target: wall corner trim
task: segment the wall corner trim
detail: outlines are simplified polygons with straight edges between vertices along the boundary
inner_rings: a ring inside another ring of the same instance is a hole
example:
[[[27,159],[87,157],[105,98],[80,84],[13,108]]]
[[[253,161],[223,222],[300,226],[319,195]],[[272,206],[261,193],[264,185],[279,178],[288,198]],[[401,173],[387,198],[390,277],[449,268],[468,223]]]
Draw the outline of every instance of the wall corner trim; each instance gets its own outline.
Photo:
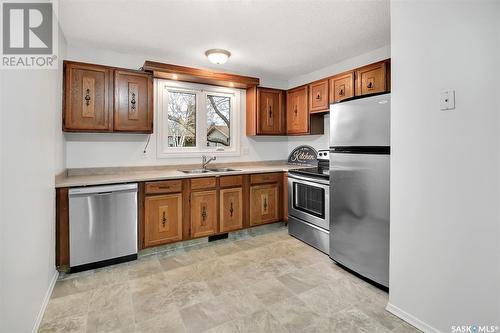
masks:
[[[34,333],[38,332],[41,323],[47,306],[51,297],[54,288],[59,276],[59,271],[55,270],[52,278],[46,293],[41,307],[34,324],[33,327],[32,333]]]
[[[442,333],[442,332],[426,323],[417,318],[401,309],[395,306],[390,303],[388,303],[386,307],[386,310],[396,316],[405,321],[411,325],[424,332],[429,333]]]

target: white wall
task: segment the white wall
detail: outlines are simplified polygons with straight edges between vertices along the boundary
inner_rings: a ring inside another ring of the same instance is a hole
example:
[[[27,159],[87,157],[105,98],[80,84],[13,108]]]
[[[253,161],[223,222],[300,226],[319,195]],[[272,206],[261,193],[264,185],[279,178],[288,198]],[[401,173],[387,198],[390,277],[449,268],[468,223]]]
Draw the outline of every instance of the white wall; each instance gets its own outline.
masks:
[[[62,65],[59,70],[11,70],[1,71],[1,105],[0,150],[1,154],[0,193],[1,204],[0,217],[0,332],[29,332],[35,329],[41,317],[43,307],[48,298],[51,286],[57,276],[55,268],[55,203],[54,174],[64,169],[64,161],[62,157],[64,146],[58,125],[61,100]],[[59,53],[60,58],[64,57],[64,39],[61,35],[59,43],[61,49]]]
[[[368,52],[355,57],[349,58],[307,74],[291,78],[288,82],[288,89],[289,89],[321,79],[330,76],[372,63],[390,58],[391,54],[390,45],[385,46]]]
[[[500,325],[500,236],[499,232],[500,138],[500,109],[498,81],[500,73],[500,3],[480,1],[447,2],[391,1],[392,94],[391,233],[390,278],[390,302],[388,309],[406,318],[426,331],[450,332],[452,325]],[[439,111],[440,91],[444,89],[454,89],[456,93],[456,109],[452,111]]]

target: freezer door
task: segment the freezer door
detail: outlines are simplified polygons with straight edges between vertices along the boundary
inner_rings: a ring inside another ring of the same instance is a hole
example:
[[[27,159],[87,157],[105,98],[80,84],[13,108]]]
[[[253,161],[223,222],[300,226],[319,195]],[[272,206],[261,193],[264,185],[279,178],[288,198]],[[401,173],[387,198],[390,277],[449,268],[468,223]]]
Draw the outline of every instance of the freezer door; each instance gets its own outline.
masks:
[[[331,153],[330,159],[331,163],[330,178],[332,182],[330,188],[331,193],[330,210],[330,257],[337,262],[358,273],[388,288],[389,260],[389,172],[390,155],[351,154]]]
[[[384,94],[333,104],[330,106],[330,147],[347,146],[390,146],[390,94]]]

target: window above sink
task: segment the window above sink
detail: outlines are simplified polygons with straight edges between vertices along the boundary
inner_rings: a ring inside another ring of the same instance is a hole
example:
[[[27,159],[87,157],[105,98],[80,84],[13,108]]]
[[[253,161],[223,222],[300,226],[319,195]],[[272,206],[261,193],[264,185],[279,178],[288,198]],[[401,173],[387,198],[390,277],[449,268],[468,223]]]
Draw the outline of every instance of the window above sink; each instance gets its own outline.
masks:
[[[211,154],[219,156],[240,156],[240,136],[241,90],[221,87],[158,79],[156,81],[157,94],[155,95],[157,99],[156,103],[158,119],[157,154],[158,158],[169,158],[177,156],[189,157],[200,156],[200,154]]]

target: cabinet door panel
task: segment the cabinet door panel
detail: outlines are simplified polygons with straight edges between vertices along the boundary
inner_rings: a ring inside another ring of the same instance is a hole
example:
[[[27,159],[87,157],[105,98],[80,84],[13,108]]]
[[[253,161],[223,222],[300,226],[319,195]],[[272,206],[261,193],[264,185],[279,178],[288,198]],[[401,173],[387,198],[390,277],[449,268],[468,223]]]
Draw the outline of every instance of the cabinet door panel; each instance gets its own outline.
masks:
[[[313,83],[308,86],[310,91],[309,96],[309,110],[311,113],[329,111],[329,96],[328,98],[329,91],[328,84],[328,80],[324,80],[322,81]]]
[[[195,192],[191,193],[191,233],[192,237],[199,237],[208,236],[216,233],[217,229],[217,205],[216,190],[211,191]]]
[[[221,232],[226,232],[243,228],[242,221],[243,214],[242,209],[243,209],[242,204],[242,187],[236,188],[224,189],[220,190],[220,220]]]
[[[250,225],[256,225],[278,221],[279,219],[278,188],[278,184],[265,185],[251,186],[250,191]]]
[[[110,115],[110,97],[109,99],[110,72],[106,67],[94,65],[74,64],[70,63],[65,65],[65,93],[64,130],[69,131],[99,131],[104,132],[112,130]]]
[[[152,133],[153,129],[153,86],[151,76],[147,74],[121,70],[115,70],[115,87],[114,96],[115,100],[114,107],[114,130],[117,131]]]
[[[146,197],[145,202],[145,246],[148,247],[182,240],[182,194],[173,194],[171,195],[167,195]]]
[[[307,134],[309,131],[309,114],[307,101],[308,91],[307,85],[290,91],[287,94],[287,134]]]
[[[382,92],[386,91],[387,84],[386,79],[386,65],[385,61],[373,64],[360,68],[356,70],[356,96],[362,95]]]
[[[341,74],[333,77],[329,80],[330,86],[330,102],[333,103],[338,102],[344,99],[349,98],[354,96],[354,72],[348,72],[350,73]]]
[[[286,223],[288,220],[288,194],[289,196],[288,187],[288,174],[286,171],[283,175],[283,219]]]
[[[281,134],[283,125],[282,108],[282,91],[263,89],[258,89],[258,134]]]

